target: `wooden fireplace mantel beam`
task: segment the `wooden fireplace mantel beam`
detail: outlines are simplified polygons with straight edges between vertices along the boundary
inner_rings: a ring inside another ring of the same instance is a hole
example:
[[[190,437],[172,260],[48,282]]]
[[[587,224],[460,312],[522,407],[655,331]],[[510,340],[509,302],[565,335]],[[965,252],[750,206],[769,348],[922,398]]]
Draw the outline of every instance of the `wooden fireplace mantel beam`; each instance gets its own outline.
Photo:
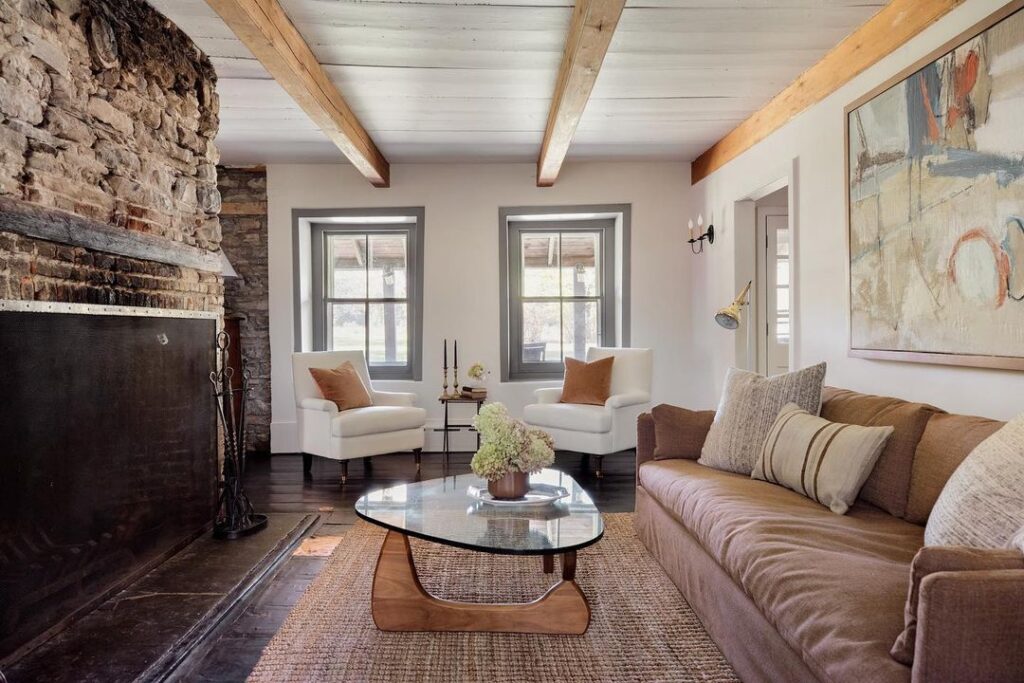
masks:
[[[965,0],[893,0],[846,38],[761,108],[692,161],[691,182],[695,184],[780,128],[797,115],[825,98],[889,54],[963,2]]]
[[[364,177],[377,187],[389,188],[390,176],[389,164],[320,64],[277,0],[207,0],[208,4],[223,20],[276,80],[342,152]]]
[[[578,0],[575,4],[537,166],[537,185],[541,187],[552,186],[557,178],[595,83],[625,4],[625,0]]]
[[[222,268],[220,257],[217,253],[156,236],[113,226],[57,209],[41,206],[8,197],[0,197],[0,231],[9,231],[29,237],[121,256],[152,261],[209,272],[221,273]]]

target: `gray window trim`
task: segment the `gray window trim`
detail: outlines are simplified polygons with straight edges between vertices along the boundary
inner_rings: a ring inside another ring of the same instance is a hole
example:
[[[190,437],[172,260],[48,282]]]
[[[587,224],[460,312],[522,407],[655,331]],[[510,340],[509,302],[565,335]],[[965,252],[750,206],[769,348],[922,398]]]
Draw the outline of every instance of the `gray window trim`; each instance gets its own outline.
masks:
[[[602,230],[602,294],[601,298],[602,344],[628,346],[630,339],[629,280],[630,204],[613,205],[509,207],[499,209],[499,243],[501,376],[503,381],[535,381],[560,379],[565,375],[563,362],[529,364],[521,362],[521,314],[522,298],[520,294],[520,234],[531,231]],[[550,220],[531,220],[522,218],[537,215],[560,215]],[[572,219],[562,214],[597,214],[595,218]],[[616,254],[616,242],[619,243],[621,253]],[[620,310],[616,311],[616,301],[621,301]],[[616,227],[616,218],[622,222]],[[616,284],[621,291],[615,291]]]
[[[293,209],[293,262],[295,350],[303,349],[302,336],[301,265],[300,232],[305,229],[310,231],[312,294],[312,316],[313,334],[309,348],[319,352],[325,349],[323,292],[325,283],[322,253],[324,234],[334,232],[380,233],[399,230],[407,232],[409,255],[408,264],[409,348],[408,353],[409,363],[402,367],[386,367],[369,365],[370,379],[422,381],[424,265],[424,224],[425,212],[423,207],[398,207],[392,208],[336,209]],[[412,220],[399,223],[352,222],[336,223],[326,222],[331,218],[372,218],[379,216],[403,217]]]

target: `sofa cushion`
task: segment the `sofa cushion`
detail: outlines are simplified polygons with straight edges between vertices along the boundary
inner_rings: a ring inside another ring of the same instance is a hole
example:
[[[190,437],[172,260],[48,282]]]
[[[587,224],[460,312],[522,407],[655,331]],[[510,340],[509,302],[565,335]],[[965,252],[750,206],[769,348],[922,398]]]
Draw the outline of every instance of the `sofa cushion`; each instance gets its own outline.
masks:
[[[842,517],[787,489],[743,476],[714,470],[685,459],[646,462],[639,468],[639,483],[689,531],[751,598],[788,643],[823,680],[859,682],[908,681],[909,669],[891,658],[888,651],[903,628],[903,609],[907,594],[910,562],[923,543],[923,529],[863,503],[857,503]]]
[[[653,455],[653,459],[683,458],[697,460],[700,456],[702,447],[715,415],[715,411],[693,411],[667,404],[660,404],[652,409],[651,414],[654,422],[656,439]]]
[[[985,418],[953,414],[934,414],[928,422],[915,454],[906,514],[906,520],[922,525],[926,523],[933,507],[946,483],[960,464],[977,445],[997,431],[1006,423]]]
[[[941,410],[925,404],[908,402],[900,399],[862,394],[851,391],[826,387],[822,393],[821,417],[834,422],[866,426],[892,426],[894,431],[860,493],[860,499],[881,508],[893,515],[902,518],[906,515],[915,452],[929,419]]]
[[[611,412],[603,406],[559,403],[560,404],[535,404],[527,405],[524,409],[524,419],[531,426],[556,428],[572,431],[595,433],[605,433],[611,431],[612,421]]]
[[[398,431],[423,427],[426,419],[426,412],[423,408],[415,407],[383,406],[370,406],[370,407],[351,409],[340,413],[332,419],[332,436],[345,438]]]

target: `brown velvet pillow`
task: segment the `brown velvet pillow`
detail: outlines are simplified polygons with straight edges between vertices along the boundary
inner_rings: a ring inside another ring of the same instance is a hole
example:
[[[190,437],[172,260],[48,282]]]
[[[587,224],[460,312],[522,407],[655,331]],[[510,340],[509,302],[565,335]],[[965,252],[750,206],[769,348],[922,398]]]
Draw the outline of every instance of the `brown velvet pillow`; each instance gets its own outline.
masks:
[[[341,411],[357,408],[372,406],[372,400],[358,373],[350,361],[346,361],[334,369],[309,368],[309,370],[324,399],[334,402]]]
[[[907,521],[921,525],[925,524],[945,484],[970,452],[979,444],[1000,429],[1006,423],[984,418],[953,414],[934,414],[928,422],[917,448],[914,460],[906,516]]]
[[[605,358],[589,363],[570,358],[565,358],[565,369],[564,382],[560,402],[578,404],[604,405],[610,395],[611,390],[612,368],[614,357],[610,356]]]
[[[863,394],[847,390],[825,387],[822,393],[821,417],[829,421],[862,426],[892,426],[894,431],[858,497],[898,518],[905,518],[910,493],[912,472],[917,446],[931,417],[943,411],[930,405],[905,401],[900,399]]]
[[[660,404],[651,410],[655,426],[656,445],[653,454],[654,460],[669,459],[685,459],[696,460],[700,457],[703,444],[716,414],[715,411],[694,411],[667,404]]]
[[[911,578],[905,610],[905,629],[897,638],[890,651],[891,656],[897,661],[908,666],[913,665],[917,627],[917,615],[921,582],[927,576],[935,572],[956,571],[976,571],[1018,569],[1024,569],[1024,555],[1014,549],[1008,550],[976,549],[958,546],[930,546],[920,549],[911,565]]]

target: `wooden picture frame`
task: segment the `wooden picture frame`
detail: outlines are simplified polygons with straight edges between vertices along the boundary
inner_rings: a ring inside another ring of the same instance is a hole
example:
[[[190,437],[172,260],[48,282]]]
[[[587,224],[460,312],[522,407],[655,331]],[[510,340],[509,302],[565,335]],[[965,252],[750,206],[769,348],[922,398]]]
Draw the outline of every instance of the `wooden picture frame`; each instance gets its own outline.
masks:
[[[995,369],[1024,370],[1024,355],[996,355],[979,353],[912,350],[893,348],[868,348],[855,346],[854,333],[854,298],[853,237],[851,171],[851,115],[860,108],[892,88],[899,85],[938,60],[1024,9],[1024,0],[1014,0],[975,24],[844,107],[844,162],[847,298],[847,323],[848,357]],[[1024,302],[1014,301],[1014,305],[1024,306]],[[1020,42],[1024,46],[1024,35]],[[1024,216],[1024,205],[1020,213]]]

